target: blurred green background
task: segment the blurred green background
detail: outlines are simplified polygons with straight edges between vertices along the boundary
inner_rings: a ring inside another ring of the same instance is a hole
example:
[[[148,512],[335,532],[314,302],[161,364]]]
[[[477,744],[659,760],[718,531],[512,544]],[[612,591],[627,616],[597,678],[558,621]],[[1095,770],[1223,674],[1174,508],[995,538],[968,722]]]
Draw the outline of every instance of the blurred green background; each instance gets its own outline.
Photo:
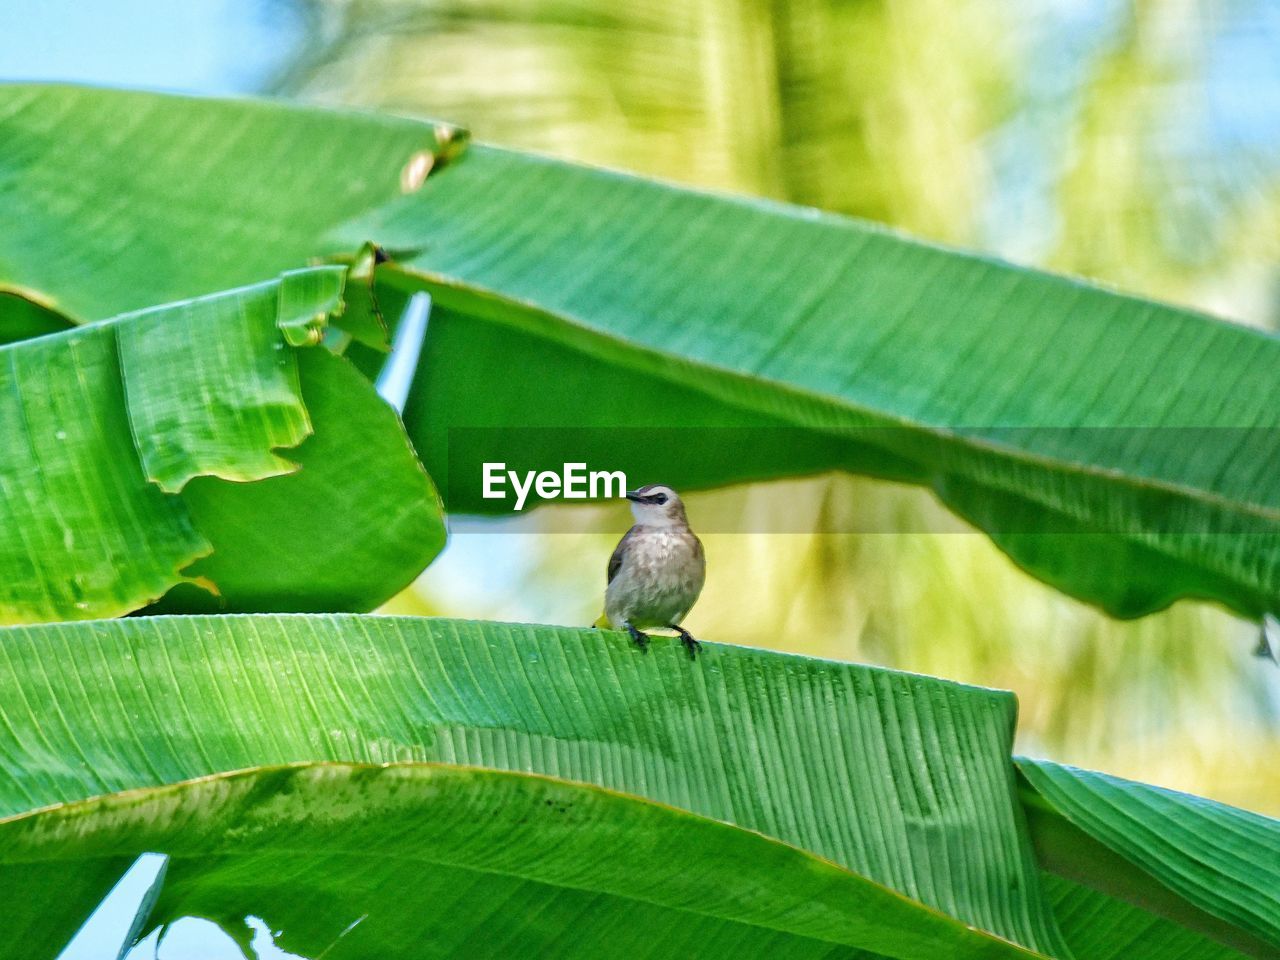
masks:
[[[768,196],[873,219],[934,240],[1058,270],[1272,329],[1280,325],[1280,7],[1271,0],[1027,0],[685,0],[627,5],[601,0],[199,0],[178,7],[119,0],[146,27],[111,40],[85,26],[73,0],[54,0],[36,19],[0,10],[0,73],[212,92],[262,92],[319,103],[372,107],[462,122],[480,139],[712,188]],[[742,529],[813,529],[813,533],[710,534],[708,587],[687,624],[700,637],[876,663],[1017,691],[1022,703],[1019,750],[1206,795],[1280,815],[1280,668],[1250,657],[1258,630],[1214,608],[1188,602],[1138,622],[1116,622],[1031,580],[983,538],[946,516],[927,493],[848,476],[789,481],[787,497],[747,487],[689,497],[689,517],[740,513]],[[458,533],[442,558],[389,611],[586,624],[598,615],[608,552],[630,521],[623,506],[556,508]],[[893,533],[833,534],[848,529],[900,530]]]

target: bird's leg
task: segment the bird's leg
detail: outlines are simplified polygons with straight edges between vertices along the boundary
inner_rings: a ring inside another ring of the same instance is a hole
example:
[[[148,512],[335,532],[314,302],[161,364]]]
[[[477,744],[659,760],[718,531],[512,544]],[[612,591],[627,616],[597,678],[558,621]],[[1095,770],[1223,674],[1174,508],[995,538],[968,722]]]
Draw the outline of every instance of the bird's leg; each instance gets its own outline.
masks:
[[[649,639],[648,635],[638,630],[628,621],[624,621],[623,625],[635,643],[644,654],[648,652]]]
[[[698,654],[701,649],[701,645],[687,630],[680,626],[675,624],[668,624],[667,627],[677,632],[680,636],[681,641],[691,659],[696,660]]]

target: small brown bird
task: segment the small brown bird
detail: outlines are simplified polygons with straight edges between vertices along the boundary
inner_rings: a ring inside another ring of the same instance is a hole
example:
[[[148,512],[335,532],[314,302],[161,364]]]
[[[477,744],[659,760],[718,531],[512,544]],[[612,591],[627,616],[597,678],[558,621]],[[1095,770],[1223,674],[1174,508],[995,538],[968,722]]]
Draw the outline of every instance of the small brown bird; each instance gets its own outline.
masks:
[[[647,651],[649,637],[641,630],[656,627],[677,631],[691,658],[695,658],[701,645],[680,623],[697,600],[705,581],[705,557],[702,543],[689,527],[683,503],[675,491],[665,485],[653,484],[626,493],[636,522],[619,542],[608,563],[604,616],[614,629],[625,629],[642,651]]]

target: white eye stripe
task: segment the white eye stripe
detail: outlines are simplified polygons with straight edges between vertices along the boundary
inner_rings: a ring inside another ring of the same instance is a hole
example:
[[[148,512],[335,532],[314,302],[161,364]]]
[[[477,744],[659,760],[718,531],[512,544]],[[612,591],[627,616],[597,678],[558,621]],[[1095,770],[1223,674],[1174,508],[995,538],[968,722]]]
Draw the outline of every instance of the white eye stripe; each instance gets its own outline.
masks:
[[[655,506],[666,506],[672,503],[680,503],[679,495],[671,488],[665,485],[653,484],[642,487],[635,491],[640,497],[644,498],[642,502]]]

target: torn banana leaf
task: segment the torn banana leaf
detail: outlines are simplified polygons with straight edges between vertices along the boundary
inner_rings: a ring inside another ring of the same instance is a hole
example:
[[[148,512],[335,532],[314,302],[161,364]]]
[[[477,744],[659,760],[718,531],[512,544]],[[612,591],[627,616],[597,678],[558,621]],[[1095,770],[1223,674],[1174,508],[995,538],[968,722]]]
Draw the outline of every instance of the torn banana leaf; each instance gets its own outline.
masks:
[[[285,331],[321,327],[342,310],[343,268],[322,267],[220,294],[176,303],[0,347],[0,573],[0,623],[112,617],[142,608],[181,584],[189,590],[169,605],[217,609],[369,609],[411,580],[443,545],[443,528],[435,492],[411,451],[396,417],[354,368],[320,348],[298,349],[287,343]],[[334,545],[350,542],[361,565],[341,567],[342,591],[325,589],[338,575]],[[233,566],[231,560],[250,551],[254,562]]]
[[[480,146],[458,152],[466,137],[450,128],[402,119],[263,103],[224,102],[72,88],[0,86],[0,146],[0,218],[0,281],[40,292],[58,309],[82,319],[243,283],[377,243],[394,259],[384,272],[409,292],[427,288],[436,300],[406,421],[415,444],[455,510],[509,508],[479,495],[481,459],[504,459],[522,471],[577,461],[684,488],[843,469],[927,486],[1037,577],[1120,616],[1139,616],[1185,596],[1213,598],[1254,617],[1274,609],[1280,586],[1280,407],[1272,401],[1280,337],[1065,278],[919,242],[869,224],[775,203],[705,194],[628,176]]]

